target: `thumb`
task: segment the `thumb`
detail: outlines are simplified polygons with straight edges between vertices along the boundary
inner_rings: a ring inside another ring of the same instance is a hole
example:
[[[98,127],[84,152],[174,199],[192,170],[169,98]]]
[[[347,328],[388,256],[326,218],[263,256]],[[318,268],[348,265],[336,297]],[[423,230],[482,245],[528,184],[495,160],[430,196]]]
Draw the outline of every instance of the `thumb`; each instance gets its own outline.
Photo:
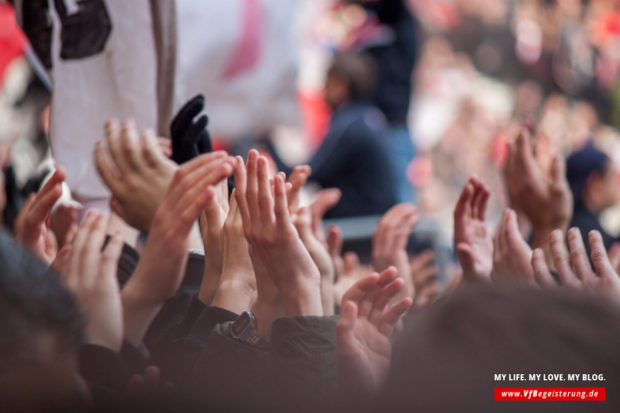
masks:
[[[350,300],[343,300],[340,311],[340,315],[339,320],[337,324],[337,332],[342,333],[347,332],[353,329],[355,321],[357,314],[357,306],[355,302]]]

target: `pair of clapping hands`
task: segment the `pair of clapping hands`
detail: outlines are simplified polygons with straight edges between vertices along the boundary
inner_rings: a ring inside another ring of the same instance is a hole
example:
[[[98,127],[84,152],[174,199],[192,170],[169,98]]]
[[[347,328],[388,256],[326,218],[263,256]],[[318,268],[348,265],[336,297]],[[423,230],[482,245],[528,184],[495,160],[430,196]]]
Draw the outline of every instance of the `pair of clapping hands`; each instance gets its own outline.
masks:
[[[454,233],[456,250],[466,280],[491,280],[497,282],[507,281],[524,285],[546,287],[559,285],[567,288],[594,291],[620,301],[620,278],[617,273],[620,266],[620,247],[614,246],[607,254],[599,231],[592,231],[588,234],[593,270],[590,264],[580,231],[576,227],[567,231],[568,250],[564,238],[572,212],[572,198],[565,175],[564,160],[559,156],[553,159],[548,180],[541,171],[534,157],[528,129],[523,129],[515,142],[510,148],[505,174],[512,209],[505,210],[494,238],[485,222],[486,208],[490,193],[484,182],[475,177],[470,178],[463,190],[454,211]],[[520,231],[515,209],[531,224],[534,251],[525,241]],[[549,267],[554,268],[558,276],[558,282],[551,274]]]

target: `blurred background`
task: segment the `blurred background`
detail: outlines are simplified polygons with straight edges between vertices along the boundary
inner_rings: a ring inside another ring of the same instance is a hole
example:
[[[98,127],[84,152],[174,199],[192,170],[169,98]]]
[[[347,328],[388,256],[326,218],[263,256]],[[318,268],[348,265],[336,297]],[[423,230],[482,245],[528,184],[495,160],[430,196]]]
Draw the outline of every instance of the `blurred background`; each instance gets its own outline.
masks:
[[[406,0],[415,29],[404,41],[416,50],[409,109],[406,122],[416,153],[407,167],[406,178],[415,191],[415,200],[435,241],[449,249],[452,235],[452,209],[464,184],[472,173],[484,178],[492,190],[489,218],[495,222],[507,202],[501,172],[510,142],[524,119],[535,124],[536,157],[546,171],[553,155],[559,152],[567,156],[590,141],[609,156],[616,168],[620,162],[620,140],[617,129],[620,124],[620,0]],[[391,32],[376,25],[377,17],[372,11],[377,1],[301,0],[241,0],[215,1],[177,0],[176,4],[176,63],[168,116],[162,116],[161,104],[151,126],[164,135],[171,115],[197,92],[205,93],[210,132],[218,147],[240,153],[268,134],[283,158],[291,164],[305,160],[319,146],[328,126],[330,113],[322,98],[326,72],[335,51],[356,49],[361,39],[373,41],[399,35],[397,28]],[[16,1],[15,10],[8,2],[0,3],[0,138],[2,167],[20,189],[38,172],[42,161],[48,156],[49,107],[53,88],[58,86],[60,65],[47,65],[40,52],[49,53],[41,43],[31,44],[16,22],[27,30],[28,15],[19,10],[23,2]],[[601,223],[612,235],[620,234],[620,212],[614,204],[601,215]],[[126,7],[125,14],[152,6],[152,2],[139,0]],[[142,73],[154,72],[158,62],[147,56],[142,62]],[[91,128],[93,142],[101,138],[100,128]],[[78,108],[68,106],[63,109],[79,117]],[[79,9],[81,1],[67,1]],[[108,1],[108,8],[113,12],[115,1]],[[150,98],[158,98],[154,86]],[[65,89],[72,84],[65,79]]]

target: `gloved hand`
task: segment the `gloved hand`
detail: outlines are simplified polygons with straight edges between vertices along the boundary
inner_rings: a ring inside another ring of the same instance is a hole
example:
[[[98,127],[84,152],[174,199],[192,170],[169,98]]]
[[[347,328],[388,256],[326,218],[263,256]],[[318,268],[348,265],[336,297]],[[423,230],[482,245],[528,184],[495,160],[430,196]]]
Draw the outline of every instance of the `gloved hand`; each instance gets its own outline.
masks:
[[[200,94],[194,97],[185,104],[179,111],[173,120],[170,127],[170,133],[172,144],[172,160],[180,165],[198,156],[198,155],[212,151],[212,146],[210,136],[207,130],[208,118],[204,114],[196,120],[193,120],[204,110],[204,96]]]

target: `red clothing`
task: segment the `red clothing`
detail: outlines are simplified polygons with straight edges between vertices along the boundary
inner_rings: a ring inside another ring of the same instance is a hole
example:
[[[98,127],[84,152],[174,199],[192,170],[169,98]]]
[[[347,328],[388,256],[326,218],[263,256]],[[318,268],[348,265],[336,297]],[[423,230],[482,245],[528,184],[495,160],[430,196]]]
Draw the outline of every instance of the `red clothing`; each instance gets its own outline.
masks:
[[[8,4],[2,3],[0,6],[0,87],[3,85],[5,72],[11,62],[17,57],[23,55],[26,48],[26,39],[23,33],[16,23],[15,13],[12,7]]]

